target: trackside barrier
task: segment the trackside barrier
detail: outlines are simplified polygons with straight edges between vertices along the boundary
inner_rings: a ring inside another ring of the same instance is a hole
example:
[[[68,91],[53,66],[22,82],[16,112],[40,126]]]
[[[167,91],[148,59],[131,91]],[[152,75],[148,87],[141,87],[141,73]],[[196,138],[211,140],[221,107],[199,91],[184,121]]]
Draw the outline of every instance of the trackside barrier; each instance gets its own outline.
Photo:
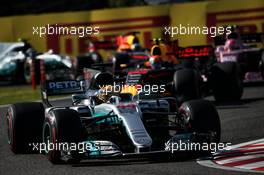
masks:
[[[32,89],[35,90],[36,90],[37,78],[36,76],[38,75],[36,72],[36,60],[34,59],[32,59],[32,62],[30,70],[31,77],[31,81]],[[40,84],[44,84],[46,80],[46,74],[45,65],[45,61],[43,60],[39,60],[40,72]]]

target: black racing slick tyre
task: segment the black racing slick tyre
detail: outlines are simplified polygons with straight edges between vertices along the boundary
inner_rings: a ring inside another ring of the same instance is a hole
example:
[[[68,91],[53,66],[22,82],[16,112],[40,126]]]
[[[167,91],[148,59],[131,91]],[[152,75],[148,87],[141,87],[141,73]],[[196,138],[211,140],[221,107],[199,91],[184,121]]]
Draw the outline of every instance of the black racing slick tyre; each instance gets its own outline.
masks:
[[[187,102],[183,103],[179,109],[179,111],[186,119],[189,125],[190,129],[191,132],[200,133],[210,133],[212,136],[209,141],[210,142],[219,143],[221,136],[221,126],[219,116],[216,109],[215,108],[212,103],[206,100],[192,100]]]
[[[114,56],[113,61],[112,59],[114,66],[114,70],[117,71],[121,71],[123,69],[122,66],[122,65],[126,65],[130,63],[130,61],[132,58],[126,53],[116,53]]]
[[[262,57],[260,63],[260,70],[262,78],[263,80],[264,78],[264,50],[262,53]]]
[[[200,90],[199,77],[197,71],[190,69],[183,69],[176,71],[174,74],[173,84],[174,88],[174,95],[176,98],[178,102],[178,104],[181,104],[186,101],[194,99],[199,99],[201,95]]]
[[[22,103],[12,104],[8,109],[6,117],[7,123],[7,130],[8,142],[10,146],[11,151],[16,154],[21,153],[30,153],[34,152],[33,149],[32,145],[34,144],[41,143],[42,139],[42,129],[44,118],[44,108],[42,104],[43,103],[34,102],[30,102],[28,103]]]
[[[81,122],[77,112],[73,110],[69,109],[56,109],[49,112],[48,117],[46,117],[44,122],[43,129],[43,143],[45,143],[46,147],[45,153],[50,162],[54,164],[71,163],[78,163],[80,160],[78,150],[70,150],[70,145],[75,144],[77,145],[80,141],[82,131]],[[57,145],[65,145],[62,147]],[[49,145],[53,145],[49,147]]]
[[[224,63],[217,63],[213,66],[211,70],[211,74],[209,78],[209,82],[212,89],[212,91],[216,101],[233,101],[240,100],[243,94],[243,82],[238,64],[233,62],[228,62]]]

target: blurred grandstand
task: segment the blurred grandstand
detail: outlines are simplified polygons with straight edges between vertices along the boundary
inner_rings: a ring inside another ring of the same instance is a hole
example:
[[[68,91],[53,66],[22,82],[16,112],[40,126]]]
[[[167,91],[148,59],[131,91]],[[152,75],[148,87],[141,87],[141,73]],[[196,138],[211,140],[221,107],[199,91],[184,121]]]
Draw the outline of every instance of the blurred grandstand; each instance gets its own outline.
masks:
[[[0,2],[5,5],[0,6],[0,16],[24,15],[27,14],[38,14],[50,12],[56,12],[77,11],[108,8],[122,7],[133,6],[137,6],[151,4],[163,4],[168,3],[187,2],[200,1],[198,0],[99,0],[101,1],[95,0],[55,0],[57,1],[51,0],[22,0],[24,1],[18,0],[4,0]]]

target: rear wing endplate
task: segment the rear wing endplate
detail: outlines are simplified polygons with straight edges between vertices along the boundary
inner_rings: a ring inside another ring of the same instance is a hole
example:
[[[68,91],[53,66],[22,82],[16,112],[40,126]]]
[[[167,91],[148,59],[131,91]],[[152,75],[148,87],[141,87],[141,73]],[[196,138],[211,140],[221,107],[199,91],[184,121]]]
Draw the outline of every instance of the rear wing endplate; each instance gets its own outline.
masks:
[[[83,93],[85,92],[85,88],[83,83],[81,82],[83,81],[71,80],[65,80],[63,81],[47,81],[41,85],[41,94],[43,103],[45,103],[48,107],[52,106],[49,102],[48,97],[51,96],[55,96],[71,94],[79,93]]]

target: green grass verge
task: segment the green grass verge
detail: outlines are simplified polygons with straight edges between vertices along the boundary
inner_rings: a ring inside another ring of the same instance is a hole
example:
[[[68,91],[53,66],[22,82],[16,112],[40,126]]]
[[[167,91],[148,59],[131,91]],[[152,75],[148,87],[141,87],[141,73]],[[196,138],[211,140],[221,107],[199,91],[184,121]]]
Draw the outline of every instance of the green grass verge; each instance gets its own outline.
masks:
[[[18,85],[20,86],[16,86],[0,87],[0,105],[13,103],[18,102],[33,101],[40,100],[41,98],[40,89],[38,86],[36,90],[32,90],[32,87],[29,85]]]
[[[17,86],[8,86],[0,87],[0,105],[15,103],[20,102],[27,102],[41,100],[41,94],[39,85],[34,91],[30,85],[19,85]],[[70,98],[70,95],[59,95],[57,96],[50,96],[49,99],[66,98],[64,97]]]

